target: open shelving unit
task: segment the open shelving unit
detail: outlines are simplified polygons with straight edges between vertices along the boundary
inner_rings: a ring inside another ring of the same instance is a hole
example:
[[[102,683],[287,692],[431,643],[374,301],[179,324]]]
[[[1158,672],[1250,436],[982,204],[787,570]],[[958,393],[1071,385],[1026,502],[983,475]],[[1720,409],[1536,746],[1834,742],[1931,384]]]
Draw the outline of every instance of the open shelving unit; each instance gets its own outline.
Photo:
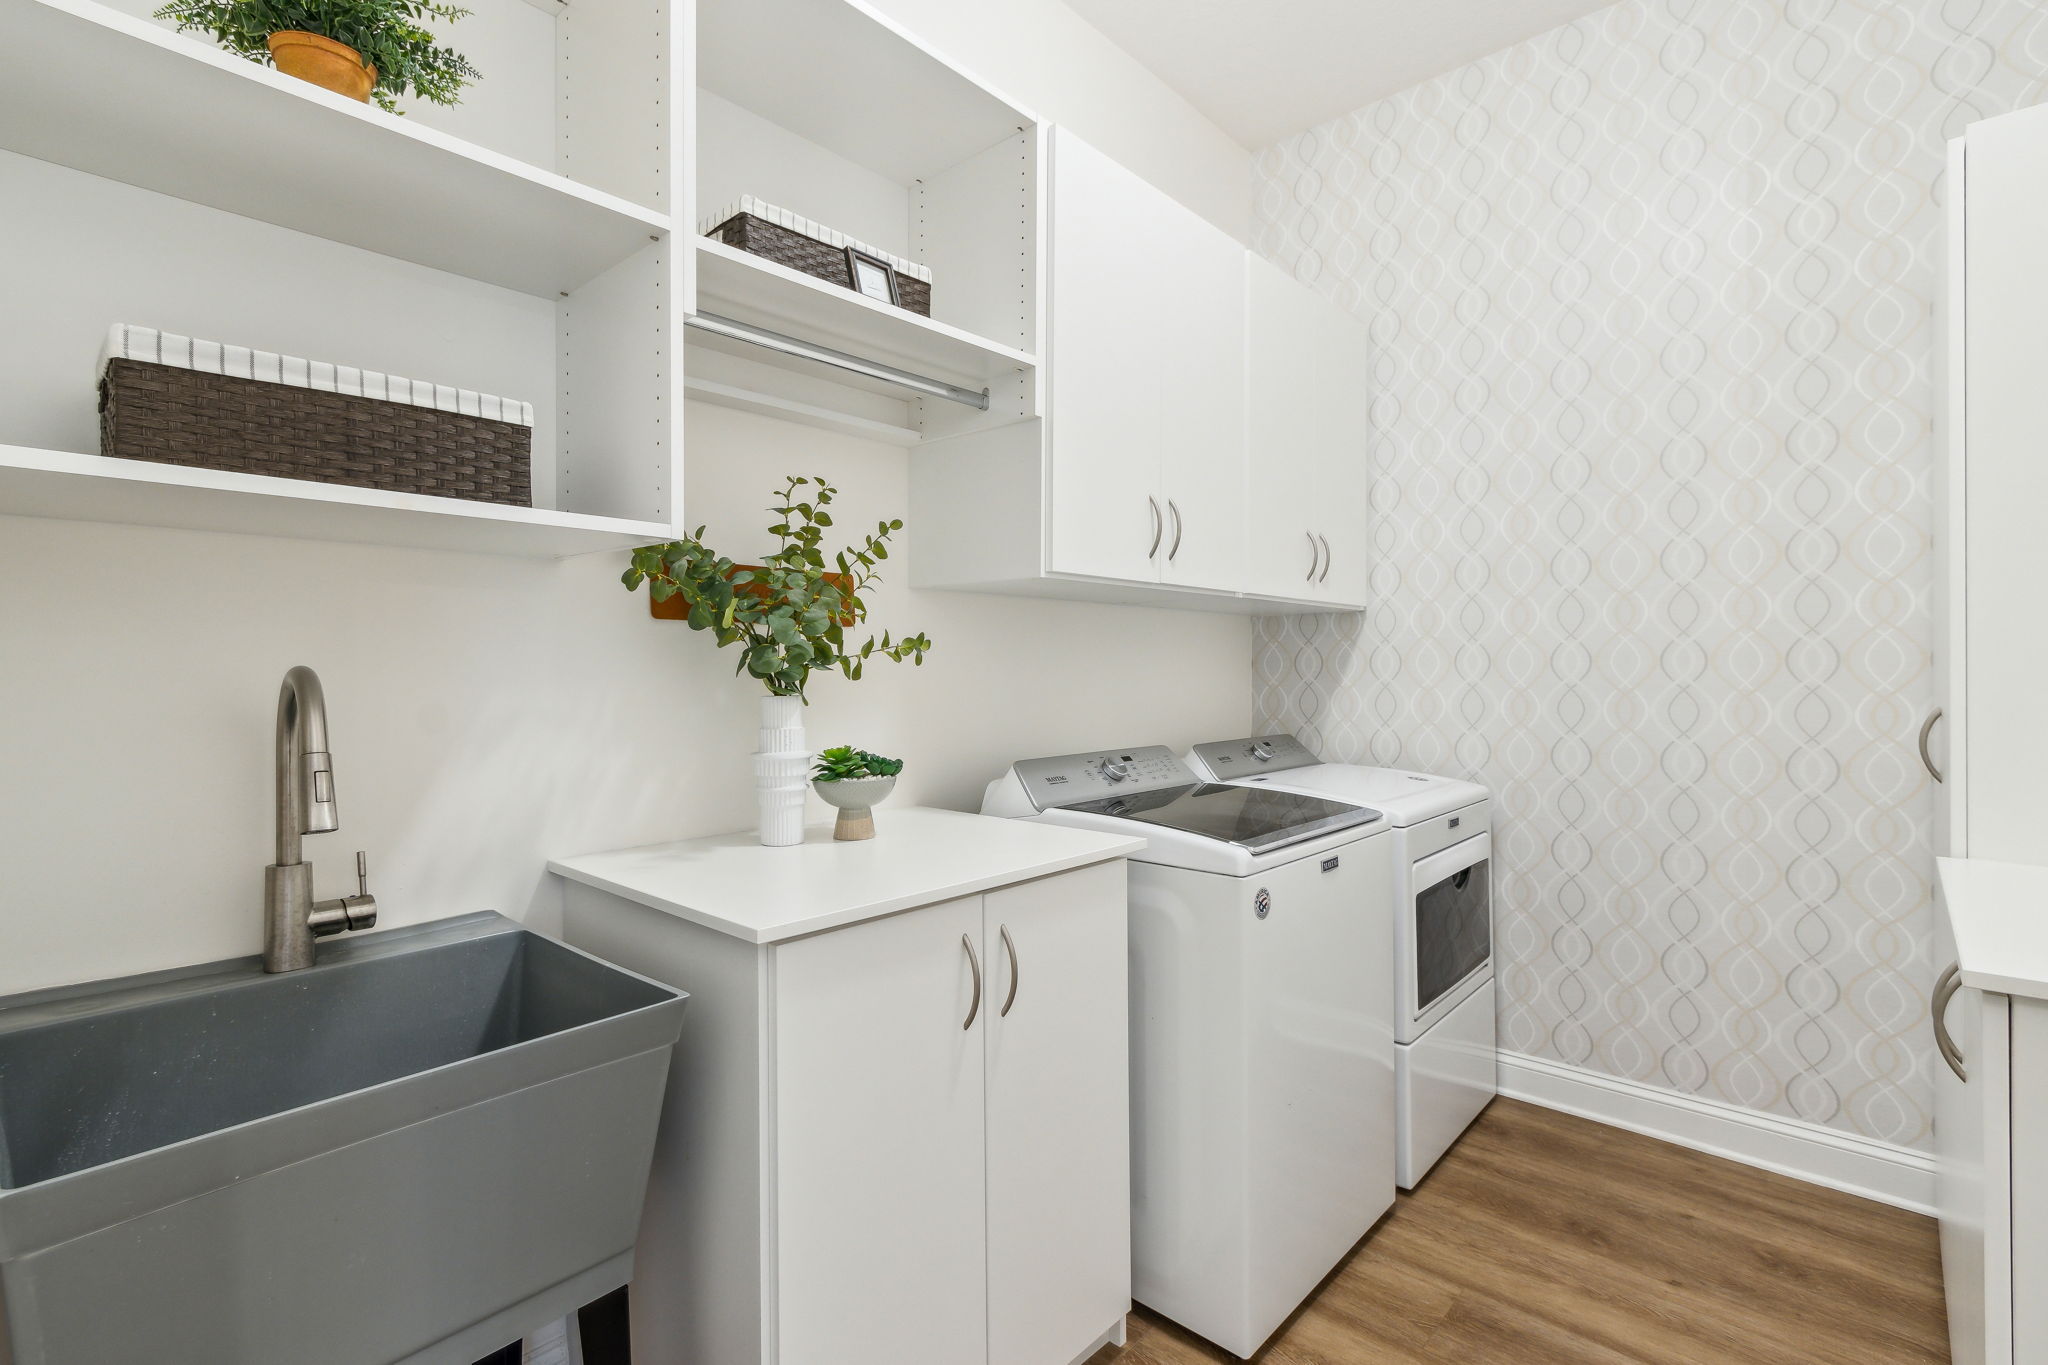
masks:
[[[544,0],[481,0],[449,35],[486,73],[455,110],[410,105],[404,118],[341,98],[148,20],[149,0],[0,0],[9,39],[0,56],[0,252],[10,305],[0,352],[0,513],[557,557],[668,538],[681,519],[679,326],[688,252],[674,250],[671,215],[683,177],[670,93],[687,60],[666,0],[615,0],[573,8]],[[108,326],[119,321],[531,401],[535,409],[532,509],[99,457],[92,363]]]
[[[699,329],[686,333],[693,396],[827,426],[835,406],[849,419],[840,429],[871,435],[876,422],[912,441],[1026,419],[1039,411],[1037,343],[1042,331],[1043,129],[1034,116],[950,64],[859,0],[696,0],[691,212],[680,221],[693,235],[690,306],[696,312],[967,391],[951,398],[916,392],[883,378]],[[721,211],[747,195],[835,228],[882,251],[922,263],[933,271],[932,314],[928,319],[699,235]],[[877,397],[892,401],[893,412],[877,415]],[[833,387],[859,395],[834,399]]]
[[[65,452],[0,446],[0,505],[13,514],[356,543],[552,558],[632,547],[671,538],[669,524],[420,495]]]

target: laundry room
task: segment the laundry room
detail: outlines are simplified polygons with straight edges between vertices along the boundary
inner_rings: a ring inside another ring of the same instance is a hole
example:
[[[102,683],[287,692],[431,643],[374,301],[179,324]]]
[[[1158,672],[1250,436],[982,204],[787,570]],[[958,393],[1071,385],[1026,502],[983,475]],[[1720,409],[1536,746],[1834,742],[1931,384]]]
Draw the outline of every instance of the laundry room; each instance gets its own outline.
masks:
[[[1559,0],[983,0],[0,0],[0,1334],[0,1365],[1666,1365],[2048,1365],[2048,918],[2038,509],[2047,504],[2048,1]]]

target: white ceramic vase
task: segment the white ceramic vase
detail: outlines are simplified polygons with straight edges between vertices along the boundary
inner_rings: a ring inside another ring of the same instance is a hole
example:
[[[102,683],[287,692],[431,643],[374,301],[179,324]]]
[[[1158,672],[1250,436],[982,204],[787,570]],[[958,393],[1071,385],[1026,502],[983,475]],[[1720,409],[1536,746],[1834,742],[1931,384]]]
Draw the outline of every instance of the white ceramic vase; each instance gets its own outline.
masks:
[[[761,699],[761,720],[757,750],[754,756],[759,808],[759,835],[761,844],[775,848],[803,843],[809,757],[802,719],[803,700],[799,697],[770,695]]]

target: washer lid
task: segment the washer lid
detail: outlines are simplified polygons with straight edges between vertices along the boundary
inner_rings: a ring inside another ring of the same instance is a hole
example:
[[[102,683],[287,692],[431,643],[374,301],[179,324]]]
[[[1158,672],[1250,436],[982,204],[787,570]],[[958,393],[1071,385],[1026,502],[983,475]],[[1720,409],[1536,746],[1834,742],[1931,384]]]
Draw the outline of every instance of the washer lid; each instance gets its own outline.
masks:
[[[1283,789],[1344,802],[1367,802],[1384,811],[1393,825],[1405,828],[1463,808],[1488,798],[1487,788],[1461,779],[1383,768],[1331,763],[1238,779],[1255,790]]]
[[[1117,795],[1069,805],[1067,809],[1173,829],[1261,853],[1345,829],[1383,821],[1380,811],[1317,796],[1251,786],[1199,783]]]

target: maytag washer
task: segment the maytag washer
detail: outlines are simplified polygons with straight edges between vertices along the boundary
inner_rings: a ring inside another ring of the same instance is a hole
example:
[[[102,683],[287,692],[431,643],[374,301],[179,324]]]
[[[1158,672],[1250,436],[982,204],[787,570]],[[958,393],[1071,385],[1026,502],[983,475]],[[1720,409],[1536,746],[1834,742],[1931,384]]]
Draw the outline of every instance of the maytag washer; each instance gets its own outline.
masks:
[[[1293,735],[1281,734],[1196,745],[1186,762],[1203,779],[1366,804],[1384,812],[1392,829],[1397,1127],[1397,1178],[1402,1189],[1412,1189],[1498,1092],[1490,871],[1490,794],[1486,788],[1468,781],[1401,770],[1323,762]]]
[[[1359,960],[1384,955],[1392,934],[1393,842],[1380,812],[1335,799],[1199,782],[1168,747],[1146,747],[1021,761],[988,787],[982,813],[1137,835],[1149,841],[1130,868],[1134,1299],[1242,1357],[1250,1357],[1395,1200],[1392,980],[1357,971]]]

